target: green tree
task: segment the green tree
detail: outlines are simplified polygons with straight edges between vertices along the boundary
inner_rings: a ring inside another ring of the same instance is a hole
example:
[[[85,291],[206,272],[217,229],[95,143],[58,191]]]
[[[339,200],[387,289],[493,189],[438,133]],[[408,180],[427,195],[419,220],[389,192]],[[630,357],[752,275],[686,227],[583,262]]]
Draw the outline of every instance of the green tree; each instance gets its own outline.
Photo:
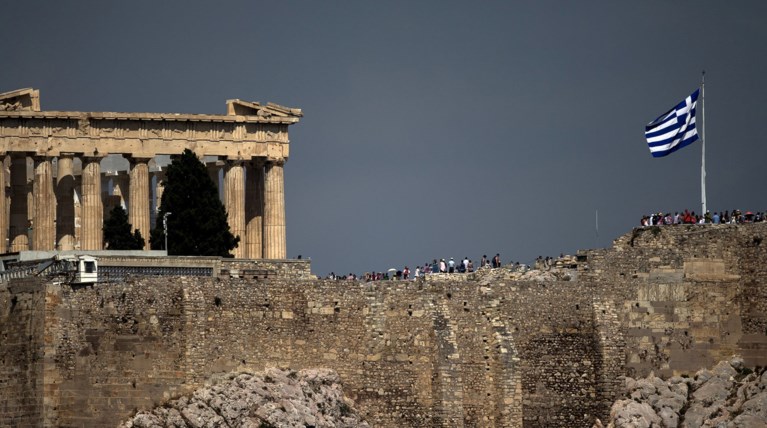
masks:
[[[170,213],[167,218],[168,226],[168,254],[179,255],[191,255],[231,257],[230,251],[238,245],[240,239],[231,233],[227,220],[227,214],[219,198],[218,190],[209,176],[205,166],[192,151],[186,149],[181,156],[174,159],[167,169],[165,179],[162,184],[164,189],[155,227],[152,231],[150,241],[152,249],[163,249],[165,240],[163,224],[163,219],[166,213]]]
[[[128,216],[122,206],[117,205],[111,211],[108,219],[104,222],[103,231],[103,238],[107,249],[112,250],[139,250],[143,249],[145,242],[138,229],[131,233],[132,225],[128,223]]]

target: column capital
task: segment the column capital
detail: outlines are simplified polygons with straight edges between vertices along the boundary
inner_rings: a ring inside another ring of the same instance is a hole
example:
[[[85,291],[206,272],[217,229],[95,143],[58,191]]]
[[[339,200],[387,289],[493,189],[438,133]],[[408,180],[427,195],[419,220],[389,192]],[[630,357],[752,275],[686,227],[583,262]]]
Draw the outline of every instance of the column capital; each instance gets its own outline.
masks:
[[[131,165],[133,165],[136,163],[147,163],[153,159],[155,157],[145,156],[136,156],[132,154],[123,154],[123,157],[128,160]]]
[[[266,163],[271,165],[284,166],[287,160],[285,158],[279,157],[281,158],[266,158]]]
[[[242,159],[227,159],[224,161],[224,165],[226,168],[237,167],[241,167],[245,165],[246,161]]]
[[[99,161],[99,162],[106,157],[106,155],[98,154],[88,154],[78,153],[80,154],[75,155],[81,159],[81,160],[91,162],[95,161]]]

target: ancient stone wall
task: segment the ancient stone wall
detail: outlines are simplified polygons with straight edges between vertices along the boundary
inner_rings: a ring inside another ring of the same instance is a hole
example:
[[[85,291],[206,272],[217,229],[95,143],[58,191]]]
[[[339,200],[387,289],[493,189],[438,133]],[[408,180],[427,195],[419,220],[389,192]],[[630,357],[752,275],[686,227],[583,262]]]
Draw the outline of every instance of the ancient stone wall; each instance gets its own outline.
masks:
[[[139,279],[78,289],[43,283],[20,293],[44,295],[49,304],[45,311],[46,360],[44,418],[50,426],[110,426],[140,408],[147,408],[200,386],[214,374],[236,370],[259,370],[270,366],[295,368],[324,367],[335,369],[344,381],[347,391],[374,426],[521,426],[524,418],[528,426],[571,426],[574,419],[585,424],[583,412],[596,412],[596,407],[582,404],[597,393],[598,354],[587,293],[575,293],[568,301],[553,298],[570,290],[575,284],[508,284],[388,282],[366,285],[348,282],[301,281],[289,283],[190,277]],[[22,326],[22,319],[12,315],[2,322]]]
[[[763,262],[767,256],[767,245],[761,243],[767,234],[767,223],[737,225],[699,225],[641,228],[619,238],[612,249],[587,252],[587,270],[579,275],[579,282],[591,285],[601,301],[615,308],[618,318],[615,335],[625,342],[625,372],[630,375],[645,376],[653,371],[658,375],[691,374],[703,367],[709,367],[735,353],[741,354],[749,366],[767,366],[767,269]]]
[[[310,260],[294,259],[282,259],[278,260],[262,259],[249,259],[221,258],[221,275],[247,279],[291,278],[292,279],[311,279],[315,278],[311,273]]]
[[[519,281],[499,270],[449,280],[370,283],[276,278],[142,278],[78,289],[51,283],[15,283],[0,291],[0,329],[7,337],[0,346],[4,364],[0,373],[2,426],[113,426],[140,408],[149,408],[201,386],[213,376],[235,370],[258,370],[272,366],[295,369],[325,367],[338,371],[347,392],[372,426],[486,426],[567,427],[590,426],[596,416],[604,417],[617,394],[619,375],[691,373],[735,352],[743,355],[747,365],[767,365],[767,297],[764,290],[767,224],[638,229],[618,239],[613,248],[579,253],[579,270],[573,281]]]
[[[42,426],[44,388],[43,387],[44,369],[43,361],[45,348],[43,338],[44,310],[46,302],[46,292],[36,283],[24,280],[16,280],[10,288],[0,286],[0,426]]]

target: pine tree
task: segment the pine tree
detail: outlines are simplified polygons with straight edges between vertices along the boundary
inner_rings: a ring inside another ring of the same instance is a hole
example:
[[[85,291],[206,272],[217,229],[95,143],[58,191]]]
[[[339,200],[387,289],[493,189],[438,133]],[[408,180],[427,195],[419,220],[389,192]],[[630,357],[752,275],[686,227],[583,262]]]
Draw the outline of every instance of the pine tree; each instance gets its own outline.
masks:
[[[104,222],[103,231],[103,238],[108,250],[140,250],[144,248],[145,240],[137,229],[131,234],[132,225],[128,223],[128,216],[122,206],[117,205],[111,211],[108,219]]]
[[[181,156],[174,159],[167,169],[165,179],[162,184],[164,189],[155,227],[152,231],[150,240],[152,249],[163,249],[165,240],[163,224],[164,213],[170,213],[167,218],[168,226],[168,254],[179,255],[191,255],[231,257],[230,251],[237,246],[240,239],[231,233],[227,220],[227,214],[219,198],[218,190],[209,176],[205,166],[192,151],[186,149]]]

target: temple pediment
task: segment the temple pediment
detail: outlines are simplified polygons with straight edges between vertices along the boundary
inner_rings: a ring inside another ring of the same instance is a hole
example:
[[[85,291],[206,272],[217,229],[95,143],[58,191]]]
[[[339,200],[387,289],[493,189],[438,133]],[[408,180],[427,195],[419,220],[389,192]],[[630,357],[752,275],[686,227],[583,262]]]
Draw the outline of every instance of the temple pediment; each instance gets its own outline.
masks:
[[[0,111],[40,111],[39,91],[32,88],[25,88],[3,93],[0,93]]]
[[[230,115],[256,116],[261,117],[270,117],[274,116],[283,117],[302,117],[303,115],[301,109],[287,107],[272,103],[268,103],[264,106],[257,102],[251,102],[235,99],[233,100],[227,100],[227,114]]]

